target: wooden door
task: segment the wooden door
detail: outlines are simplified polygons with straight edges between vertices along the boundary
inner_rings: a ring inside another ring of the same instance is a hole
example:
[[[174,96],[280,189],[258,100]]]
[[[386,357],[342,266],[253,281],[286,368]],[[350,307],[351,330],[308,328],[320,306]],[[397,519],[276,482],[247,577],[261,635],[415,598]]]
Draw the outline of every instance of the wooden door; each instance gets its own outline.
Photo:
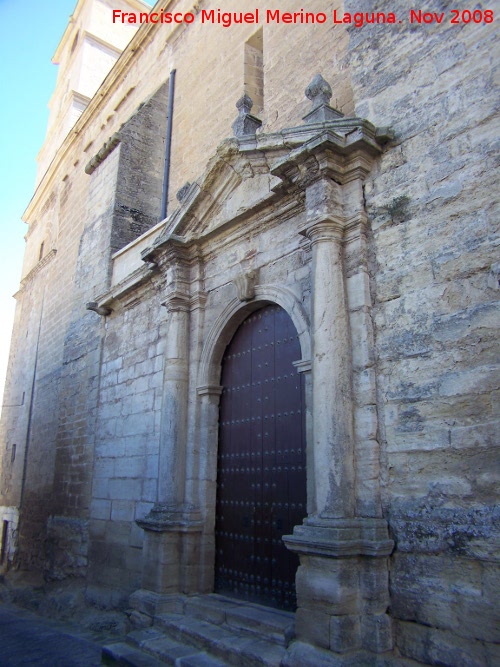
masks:
[[[267,306],[248,317],[240,326],[227,348],[223,359],[221,383],[223,387],[220,409],[216,519],[216,550],[215,585],[218,592],[290,610],[295,608],[295,575],[298,564],[298,557],[285,548],[281,536],[292,532],[294,525],[301,523],[306,514],[306,481],[303,379],[292,363],[302,358],[296,330],[288,314],[279,306]]]

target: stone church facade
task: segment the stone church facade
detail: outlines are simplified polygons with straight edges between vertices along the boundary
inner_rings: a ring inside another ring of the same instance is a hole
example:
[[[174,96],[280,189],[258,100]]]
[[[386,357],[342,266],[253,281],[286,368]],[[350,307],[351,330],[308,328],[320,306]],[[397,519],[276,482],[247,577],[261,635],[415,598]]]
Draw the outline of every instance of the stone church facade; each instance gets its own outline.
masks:
[[[173,11],[195,13],[193,24],[141,25],[127,46],[95,32],[110,20],[113,8],[140,12],[143,2],[79,1],[59,49],[60,67],[53,128],[69,113],[61,91],[77,79],[89,42],[117,58],[95,93],[81,97],[82,112],[65,138],[49,132],[35,193],[24,216],[29,226],[2,418],[2,568],[41,572],[47,580],[82,580],[89,600],[107,606],[132,607],[135,622],[145,625],[194,596],[216,593],[293,612],[294,630],[283,658],[283,665],[495,665],[500,661],[498,622],[498,299],[499,295],[498,212],[495,208],[495,31],[491,21],[452,23],[447,2],[445,23],[408,25],[409,2],[397,0],[390,9],[405,20],[400,24],[343,24],[235,23],[228,28],[201,22],[201,12],[219,8],[209,0],[194,7],[186,0],[172,2]],[[348,0],[328,6],[328,16],[367,11],[364,3]],[[325,6],[313,0],[307,10],[323,13]],[[238,3],[227,0],[227,11],[241,12]],[[169,168],[165,169],[165,144],[171,145]],[[290,0],[290,11],[301,11],[300,3]],[[261,19],[269,7],[259,0]]]

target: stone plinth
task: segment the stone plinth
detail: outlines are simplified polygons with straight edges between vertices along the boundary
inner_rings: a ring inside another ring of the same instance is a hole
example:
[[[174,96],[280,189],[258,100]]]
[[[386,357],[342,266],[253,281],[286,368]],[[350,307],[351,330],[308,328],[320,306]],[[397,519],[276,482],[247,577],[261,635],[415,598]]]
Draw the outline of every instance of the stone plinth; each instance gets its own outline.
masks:
[[[142,588],[163,595],[183,593],[191,593],[197,591],[199,561],[199,545],[202,522],[199,512],[192,508],[173,508],[165,505],[157,504],[145,518],[136,522],[145,532],[145,538],[143,564]]]
[[[293,535],[283,537],[286,547],[299,554],[301,564],[298,570],[296,582],[298,607],[296,617],[296,632],[298,640],[339,654],[362,649],[375,653],[390,651],[393,645],[391,621],[387,613],[389,602],[387,558],[392,552],[395,543],[389,539],[386,520],[366,518],[334,519],[311,518],[295,528]]]

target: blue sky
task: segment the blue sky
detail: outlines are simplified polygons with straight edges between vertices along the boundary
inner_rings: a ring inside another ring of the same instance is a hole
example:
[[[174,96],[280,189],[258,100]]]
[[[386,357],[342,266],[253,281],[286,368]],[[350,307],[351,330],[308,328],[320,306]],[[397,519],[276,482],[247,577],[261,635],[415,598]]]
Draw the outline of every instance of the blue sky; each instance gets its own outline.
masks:
[[[1,198],[0,291],[0,396],[2,396],[15,303],[12,295],[18,290],[24,247],[24,238],[27,228],[21,217],[33,194],[36,171],[36,156],[43,142],[48,118],[48,103],[56,81],[57,67],[50,62],[69,19],[77,0],[22,0],[0,0],[0,194]]]
[[[0,227],[1,231],[0,256],[0,405],[3,392],[16,301],[11,297],[19,288],[27,225],[20,219],[33,194],[37,167],[36,158],[44,140],[48,118],[48,103],[54,89],[57,76],[57,66],[52,64],[51,59],[68,23],[69,18],[77,4],[76,0],[0,0],[0,192],[1,202]]]

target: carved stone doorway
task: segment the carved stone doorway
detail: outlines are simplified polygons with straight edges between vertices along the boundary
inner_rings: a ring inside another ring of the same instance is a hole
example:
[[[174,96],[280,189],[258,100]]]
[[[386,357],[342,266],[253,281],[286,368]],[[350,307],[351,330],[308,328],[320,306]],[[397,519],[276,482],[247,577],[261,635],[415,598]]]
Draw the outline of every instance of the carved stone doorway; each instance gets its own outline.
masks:
[[[220,406],[216,520],[215,534],[216,539],[215,586],[217,592],[289,610],[296,608],[295,577],[299,558],[286,549],[281,538],[302,521],[306,514],[306,462],[304,376],[298,372],[293,363],[302,358],[297,332],[288,314],[280,306],[272,305],[256,311],[241,324],[227,348],[223,358],[221,382],[223,389]]]

